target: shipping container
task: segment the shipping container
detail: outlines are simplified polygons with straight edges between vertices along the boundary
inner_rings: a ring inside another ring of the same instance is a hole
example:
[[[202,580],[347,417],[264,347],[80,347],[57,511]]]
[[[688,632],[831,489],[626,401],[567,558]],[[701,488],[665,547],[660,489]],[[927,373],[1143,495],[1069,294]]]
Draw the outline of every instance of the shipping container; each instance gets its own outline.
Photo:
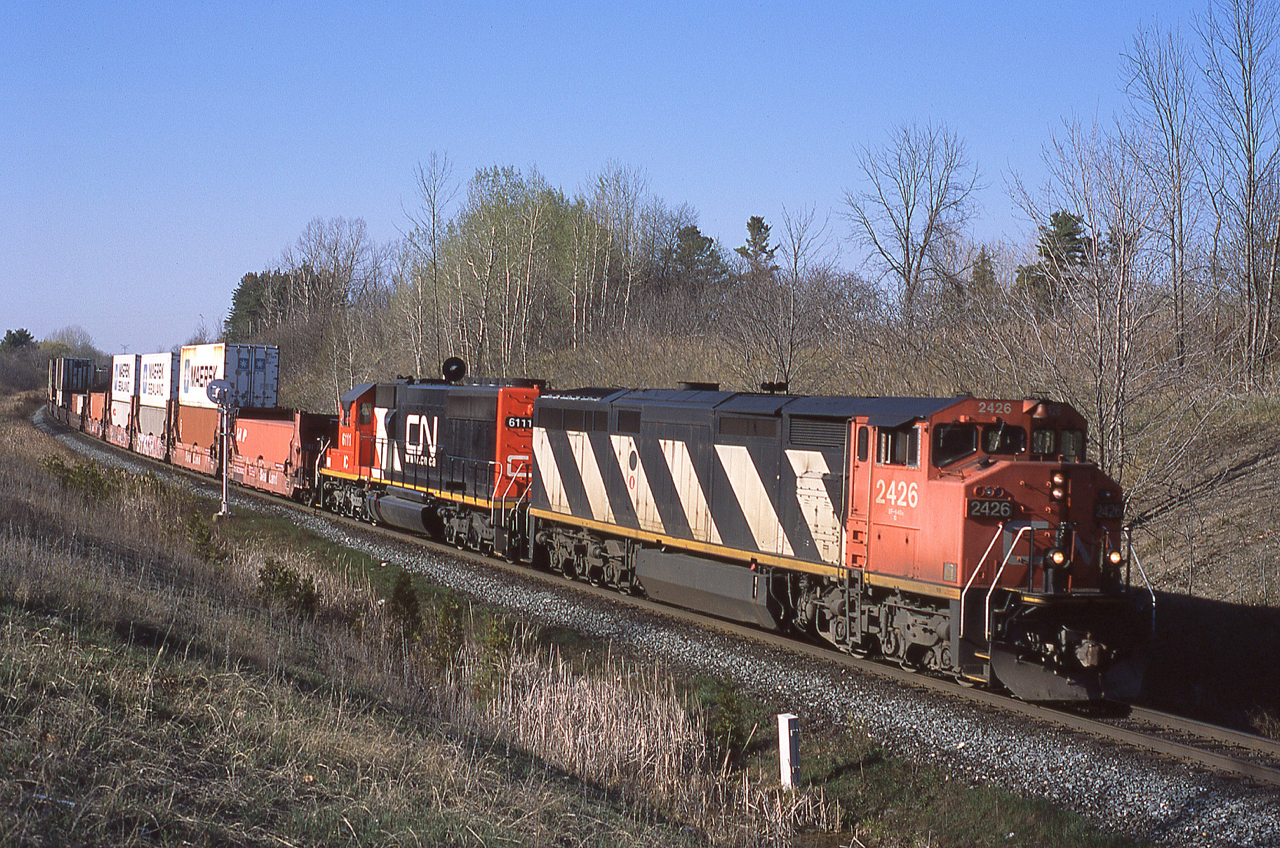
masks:
[[[174,353],[141,354],[139,363],[140,367],[139,394],[141,406],[164,409],[173,401],[177,401],[178,393],[179,355]]]
[[[138,394],[139,380],[139,354],[122,354],[113,356],[112,360],[111,383],[111,398],[113,402],[127,401]]]
[[[124,448],[131,448],[135,418],[136,398],[129,398],[124,400],[112,400],[110,406],[109,417],[107,429],[107,440],[111,443]]]
[[[230,405],[239,408],[275,408],[277,403],[279,368],[279,352],[276,346],[252,345],[212,344],[183,347],[180,356],[181,375],[178,400],[185,407],[216,408],[207,395],[207,387],[213,380],[226,380],[231,387]]]
[[[85,411],[88,409],[88,396],[85,394],[74,394],[70,396],[70,406],[67,412],[66,423],[73,428],[77,430],[84,430]]]
[[[318,446],[323,438],[333,430],[335,418],[290,410],[255,410],[252,414],[236,418],[233,430],[234,439],[229,473],[232,480],[247,486],[291,497],[301,498],[306,491],[307,469],[313,470],[318,456]]]
[[[179,405],[170,457],[174,464],[206,474],[215,475],[218,470],[219,411],[215,409]]]
[[[70,398],[73,394],[88,392],[94,373],[94,364],[92,360],[57,357],[48,362],[48,401],[51,407],[69,409]]]
[[[60,384],[64,392],[73,394],[86,392],[90,389],[95,371],[95,362],[89,359],[62,358],[58,360],[60,365]]]
[[[108,394],[104,391],[89,393],[90,413],[84,424],[85,432],[98,438],[104,438],[106,433],[106,423],[109,408]]]
[[[165,407],[139,406],[137,412],[138,423],[134,443],[134,450],[143,455],[160,460],[167,460],[169,452],[172,413],[176,408],[176,403]]]

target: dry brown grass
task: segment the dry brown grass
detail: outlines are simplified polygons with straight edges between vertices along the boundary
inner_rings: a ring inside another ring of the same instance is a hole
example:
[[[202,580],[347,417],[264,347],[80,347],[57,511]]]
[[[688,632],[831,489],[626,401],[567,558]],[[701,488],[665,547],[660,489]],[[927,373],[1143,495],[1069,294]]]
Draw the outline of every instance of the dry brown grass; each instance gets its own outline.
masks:
[[[660,669],[634,669],[622,662],[608,660],[590,676],[577,673],[554,650],[542,657],[535,651],[536,640],[522,631],[509,652],[470,642],[440,688],[442,714],[484,737],[504,740],[563,770],[609,790],[626,803],[646,806],[673,820],[689,823],[718,845],[783,844],[799,831],[836,832],[842,826],[840,804],[827,801],[821,788],[783,792],[775,776],[769,780],[716,758],[704,716],[677,693],[672,677]]]

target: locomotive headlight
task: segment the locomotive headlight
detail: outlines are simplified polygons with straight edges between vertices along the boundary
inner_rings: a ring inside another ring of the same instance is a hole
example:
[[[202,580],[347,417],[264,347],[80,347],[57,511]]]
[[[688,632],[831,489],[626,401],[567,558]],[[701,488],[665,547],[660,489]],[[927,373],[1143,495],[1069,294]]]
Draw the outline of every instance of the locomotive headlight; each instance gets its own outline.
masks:
[[[1061,566],[1065,564],[1067,560],[1066,554],[1062,549],[1055,548],[1049,550],[1045,556],[1046,560],[1055,566]]]
[[[1109,552],[1108,559],[1111,564],[1117,566],[1121,564],[1123,557],[1119,550]]]
[[[1065,489],[1060,486],[1055,486],[1051,491],[1051,497],[1055,500],[1062,501],[1065,497]]]
[[[1053,485],[1060,487],[1065,485],[1066,479],[1065,474],[1060,471],[1054,473],[1051,478]]]

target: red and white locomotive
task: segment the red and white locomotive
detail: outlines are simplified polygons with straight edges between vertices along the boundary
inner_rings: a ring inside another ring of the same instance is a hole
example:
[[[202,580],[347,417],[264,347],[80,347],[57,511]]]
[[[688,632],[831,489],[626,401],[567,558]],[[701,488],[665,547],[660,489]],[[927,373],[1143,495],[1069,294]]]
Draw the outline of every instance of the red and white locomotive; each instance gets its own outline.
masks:
[[[1038,400],[801,397],[720,392],[707,385],[683,390],[592,390],[545,394],[538,400],[534,434],[535,482],[530,512],[533,555],[558,571],[770,628],[800,631],[854,653],[875,652],[909,667],[924,668],[985,684],[998,680],[1020,697],[1042,701],[1132,696],[1139,679],[1133,652],[1145,625],[1122,580],[1122,492],[1096,466],[1085,461],[1085,421],[1069,406]]]
[[[1140,649],[1149,623],[1128,585],[1122,536],[1123,500],[1120,488],[1085,457],[1085,420],[1069,406],[1038,399],[808,397],[719,391],[715,385],[690,384],[679,390],[596,388],[552,392],[535,380],[463,380],[464,365],[453,359],[443,380],[400,379],[356,386],[340,399],[337,418],[278,410],[241,410],[235,425],[231,478],[246,485],[303,499],[347,515],[386,524],[679,606],[814,638],[839,648],[982,684],[1001,684],[1025,700],[1071,700],[1133,697],[1141,681]],[[66,422],[71,408],[97,409],[90,401],[55,387],[64,371],[50,371],[50,407]],[[217,468],[215,446],[197,457],[203,469]],[[172,432],[170,457],[190,458]]]

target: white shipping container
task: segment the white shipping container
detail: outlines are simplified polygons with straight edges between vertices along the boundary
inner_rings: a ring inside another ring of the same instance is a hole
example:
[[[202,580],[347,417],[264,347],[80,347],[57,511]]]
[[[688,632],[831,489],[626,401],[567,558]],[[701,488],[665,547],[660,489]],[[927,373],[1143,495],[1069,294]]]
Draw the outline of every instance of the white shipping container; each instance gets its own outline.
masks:
[[[212,408],[216,406],[207,398],[207,387],[213,380],[226,380],[231,386],[230,404],[236,407],[274,408],[277,402],[279,353],[277,346],[212,344],[183,347],[180,356],[181,383],[179,390],[180,403],[186,406]]]
[[[140,356],[140,378],[139,399],[140,406],[164,408],[169,401],[178,398],[179,355],[170,353],[145,354]]]
[[[126,401],[138,394],[139,382],[139,362],[140,356],[136,354],[113,355],[112,366],[111,399],[115,401]]]

